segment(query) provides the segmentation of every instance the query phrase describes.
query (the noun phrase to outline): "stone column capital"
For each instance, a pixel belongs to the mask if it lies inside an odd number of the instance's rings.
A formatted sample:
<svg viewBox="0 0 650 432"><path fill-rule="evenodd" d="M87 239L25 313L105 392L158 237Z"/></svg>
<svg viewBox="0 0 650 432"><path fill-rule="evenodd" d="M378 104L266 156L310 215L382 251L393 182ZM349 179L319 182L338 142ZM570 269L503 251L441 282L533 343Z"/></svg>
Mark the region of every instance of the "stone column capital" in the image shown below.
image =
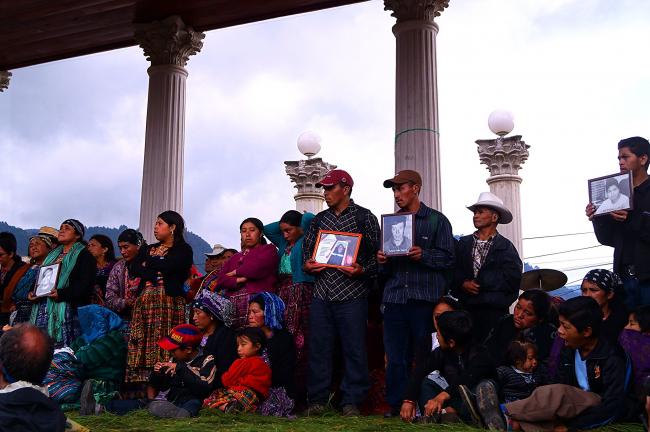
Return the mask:
<svg viewBox="0 0 650 432"><path fill-rule="evenodd" d="M309 159L296 161L285 161L285 171L289 178L294 183L299 195L303 194L312 195L316 194L322 196L322 189L315 186L316 183L330 171L336 168L336 165L331 164L324 161L320 158L313 158Z"/></svg>
<svg viewBox="0 0 650 432"><path fill-rule="evenodd" d="M187 63L190 56L199 52L203 45L204 33L195 31L190 27L185 25L180 16L172 16L163 20L145 24L137 24L135 31L135 38L143 50L147 60L151 61L152 66L163 65L173 65L184 67Z"/></svg>
<svg viewBox="0 0 650 432"><path fill-rule="evenodd" d="M8 89L9 84L12 73L8 71L4 70L6 71L0 71L0 92L2 92L7 89Z"/></svg>
<svg viewBox="0 0 650 432"><path fill-rule="evenodd" d="M531 147L522 140L522 135L515 135L515 136L486 140L477 140L479 158L481 163L486 165L492 177L504 178L518 175L518 171L527 159L529 155L528 149Z"/></svg>
<svg viewBox="0 0 650 432"><path fill-rule="evenodd" d="M433 23L435 17L439 16L442 12L449 4L449 0L384 0L384 10L388 10L392 11L391 15L396 18L398 23L409 21L423 21Z"/></svg>

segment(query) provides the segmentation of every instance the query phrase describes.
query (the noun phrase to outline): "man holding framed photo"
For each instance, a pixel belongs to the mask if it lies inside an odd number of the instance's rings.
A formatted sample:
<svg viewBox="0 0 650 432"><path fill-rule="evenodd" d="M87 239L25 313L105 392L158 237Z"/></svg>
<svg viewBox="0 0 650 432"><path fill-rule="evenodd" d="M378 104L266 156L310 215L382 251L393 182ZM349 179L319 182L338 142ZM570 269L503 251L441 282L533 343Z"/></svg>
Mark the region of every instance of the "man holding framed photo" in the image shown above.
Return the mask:
<svg viewBox="0 0 650 432"><path fill-rule="evenodd" d="M412 244L404 256L390 256L394 245L385 243L383 249L377 253L377 260L380 265L380 272L386 279L383 296L384 314L384 344L387 358L386 379L387 401L391 408L386 417L399 415L413 357L414 347L423 337L430 337L432 331L434 303L442 296L446 294L449 274L454 264L454 243L451 224L441 212L430 208L420 201L419 197L422 181L420 174L412 170L403 170L383 183L384 187L392 189L395 201L400 208L399 213L414 214ZM390 229L394 242L396 231L390 224L383 229ZM398 233L403 238L405 224ZM400 219L390 216L387 220Z"/></svg>
<svg viewBox="0 0 650 432"><path fill-rule="evenodd" d="M606 215L598 216L596 207L593 203L589 203L586 208L586 215L592 221L596 237L600 243L614 248L614 264L613 269L622 279L626 293L626 303L630 309L642 305L650 305L650 182L648 178L648 168L650 164L650 144L647 139L640 137L632 137L621 140L618 144L618 159L621 172L632 171L633 203L633 210L616 210Z"/></svg>
<svg viewBox="0 0 650 432"><path fill-rule="evenodd" d="M319 415L323 413L329 400L332 378L334 342L337 336L340 340L344 359L344 374L340 389L342 394L341 404L343 414L347 416L359 415L358 407L365 399L369 386L366 343L366 324L368 312L367 298L370 278L377 274L376 254L380 241L380 228L376 217L368 210L356 204L350 197L354 182L349 174L342 170L332 170L315 185L323 188L325 200L328 208L315 216L304 237L303 257L305 270L315 276L314 292L310 313L310 336L308 396L309 402L308 415ZM312 259L320 230L347 233L358 233L362 235L357 259L349 266L333 268Z"/></svg>

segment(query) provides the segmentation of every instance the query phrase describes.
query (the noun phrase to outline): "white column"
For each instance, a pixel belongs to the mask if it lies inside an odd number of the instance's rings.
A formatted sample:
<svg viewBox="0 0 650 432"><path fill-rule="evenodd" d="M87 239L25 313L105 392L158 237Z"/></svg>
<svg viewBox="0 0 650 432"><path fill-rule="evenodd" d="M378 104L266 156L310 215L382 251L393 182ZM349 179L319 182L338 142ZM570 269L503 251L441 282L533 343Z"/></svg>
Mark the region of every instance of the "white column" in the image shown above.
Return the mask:
<svg viewBox="0 0 650 432"><path fill-rule="evenodd" d="M421 200L436 209L441 209L440 163L436 47L436 38L438 27L434 20L448 5L449 0L384 0L385 9L393 11L392 16L397 17L397 22L393 27L393 32L396 38L395 166L395 170L412 169L420 172L423 181Z"/></svg>
<svg viewBox="0 0 650 432"><path fill-rule="evenodd" d="M7 89L8 89L9 84L12 73L8 71L1 71L0 69L0 92L2 92Z"/></svg>
<svg viewBox="0 0 650 432"><path fill-rule="evenodd" d="M490 191L503 200L505 205L513 213L513 220L510 224L498 225L498 231L513 243L522 258L523 256L522 225L521 213L520 190L521 178L518 173L529 154L528 150L529 146L522 139L521 135L487 140L477 140L480 162L486 165L491 175L486 181L490 187Z"/></svg>
<svg viewBox="0 0 650 432"><path fill-rule="evenodd" d="M143 174L139 229L149 243L154 241L153 228L157 215L166 210L173 210L182 214L183 208L184 142L185 134L185 97L186 81L188 74L185 68L189 57L200 51L204 35L185 25L179 17L175 16L159 22L138 26L135 36L151 64L148 70L149 81Z"/></svg>
<svg viewBox="0 0 650 432"><path fill-rule="evenodd" d="M320 158L311 158L306 160L292 161L285 161L285 170L298 191L294 197L296 204L296 210L302 213L309 212L316 214L323 210L324 198L322 188L318 188L314 185L330 171L336 168L336 165L325 162Z"/></svg>

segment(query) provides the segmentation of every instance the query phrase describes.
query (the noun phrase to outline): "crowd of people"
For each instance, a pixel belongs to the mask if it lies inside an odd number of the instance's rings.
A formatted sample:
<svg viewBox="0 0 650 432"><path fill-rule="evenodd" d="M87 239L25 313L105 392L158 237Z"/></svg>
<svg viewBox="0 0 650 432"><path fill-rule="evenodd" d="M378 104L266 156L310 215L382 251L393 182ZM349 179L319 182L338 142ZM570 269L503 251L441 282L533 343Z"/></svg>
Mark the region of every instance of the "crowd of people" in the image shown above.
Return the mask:
<svg viewBox="0 0 650 432"><path fill-rule="evenodd" d="M515 246L498 232L498 225L510 223L514 217L498 196L486 191L470 207L476 232L455 240L449 219L420 201L421 175L413 170L402 170L382 184L391 191L400 212L413 214L412 245L403 256L385 252L377 216L351 199L354 183L349 173L339 169L328 172L316 185L323 188L327 209L316 215L289 210L276 222L265 225L253 216L240 223L241 244L235 249L217 244L206 256L204 276L193 263L193 250L184 238L185 222L179 213L164 210L154 222L155 244L148 244L136 229L120 232L116 247L108 237L96 234L87 239L85 226L77 219L66 219L58 228L44 227L29 240L29 260L19 257L14 235L0 232L0 318L4 333L0 340L0 426L11 427L31 416L35 430L55 430L66 421L58 409L78 409L83 416L109 412L120 415L143 408L156 417L177 418L196 416L201 409L280 416L317 416L338 406L345 417L380 411L408 422L463 422L498 430L560 430L593 428L619 420L639 421L650 408L650 186L648 175L650 143L634 136L618 143L620 169L633 173L633 209L597 215L592 204L585 209L600 242L614 247L614 268L590 270L582 281L580 297L564 301L538 289L520 292L523 265ZM313 259L321 231L361 234L358 255L350 265L334 266ZM45 269L56 275L50 291L42 292Z"/></svg>

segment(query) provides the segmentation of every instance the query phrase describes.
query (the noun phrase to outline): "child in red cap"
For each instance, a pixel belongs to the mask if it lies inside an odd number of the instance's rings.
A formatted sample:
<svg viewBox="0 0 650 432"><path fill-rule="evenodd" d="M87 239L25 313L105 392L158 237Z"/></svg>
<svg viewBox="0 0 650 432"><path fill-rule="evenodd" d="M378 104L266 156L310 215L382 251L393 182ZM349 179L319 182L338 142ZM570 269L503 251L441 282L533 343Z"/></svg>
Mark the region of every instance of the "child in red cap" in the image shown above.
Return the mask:
<svg viewBox="0 0 650 432"><path fill-rule="evenodd" d="M173 328L169 335L162 338L158 343L160 347L171 353L172 358L167 362L160 362L156 363L147 388L147 399L125 400L117 400L111 401L103 407L95 403L92 393L88 394L82 394L80 414L85 415L97 414L105 410L120 415L146 407L152 415L164 418L180 418L198 415L203 399L210 394L216 374L216 368L212 355L204 355L198 350L202 339L202 333L196 326L189 324L182 324ZM158 397L160 392L166 392L163 398Z"/></svg>

